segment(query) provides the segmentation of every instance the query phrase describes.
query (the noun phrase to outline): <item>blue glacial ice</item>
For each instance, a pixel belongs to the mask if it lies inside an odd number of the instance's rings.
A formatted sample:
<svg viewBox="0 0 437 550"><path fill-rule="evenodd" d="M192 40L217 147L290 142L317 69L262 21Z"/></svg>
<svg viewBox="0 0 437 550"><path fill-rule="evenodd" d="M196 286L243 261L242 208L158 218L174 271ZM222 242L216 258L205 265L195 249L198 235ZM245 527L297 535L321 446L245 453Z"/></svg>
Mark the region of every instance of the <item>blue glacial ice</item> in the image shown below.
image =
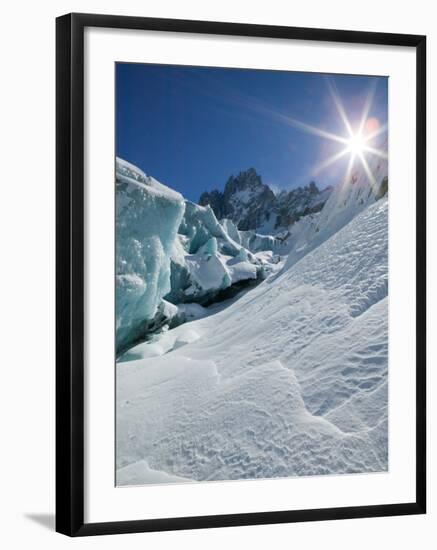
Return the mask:
<svg viewBox="0 0 437 550"><path fill-rule="evenodd" d="M165 317L163 298L170 290L170 258L177 233L185 208L185 203L181 195L142 173L139 169L118 158L116 164L116 344L118 350L125 349L131 344L139 339L151 325L160 323L160 319Z"/></svg>
<svg viewBox="0 0 437 550"><path fill-rule="evenodd" d="M116 346L118 355L137 342L167 326L170 321L179 322L185 319L186 308L178 308L175 304L190 303L211 303L219 292L245 280L250 281L262 278L265 268L262 262L228 235L227 227L239 241L238 230L229 224L222 226L209 206L203 207L185 200L182 195L167 187L124 160L117 158L116 163Z"/></svg>

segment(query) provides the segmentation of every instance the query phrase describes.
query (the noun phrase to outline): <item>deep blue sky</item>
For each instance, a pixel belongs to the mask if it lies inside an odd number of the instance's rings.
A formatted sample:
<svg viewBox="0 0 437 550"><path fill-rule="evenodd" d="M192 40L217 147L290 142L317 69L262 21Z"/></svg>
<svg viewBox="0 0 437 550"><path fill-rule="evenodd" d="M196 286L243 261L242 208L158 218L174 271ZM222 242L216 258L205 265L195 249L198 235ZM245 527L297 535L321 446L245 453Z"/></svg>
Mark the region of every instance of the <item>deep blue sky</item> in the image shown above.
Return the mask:
<svg viewBox="0 0 437 550"><path fill-rule="evenodd" d="M186 198L197 201L202 191L223 187L229 176L253 166L261 174L263 181L276 189L289 189L305 184L314 179L321 188L337 182L347 163L346 157L317 174L313 174L315 166L342 149L343 145L306 132L287 122L285 116L346 137L346 131L335 107L329 88L329 82L335 87L353 126L357 126L370 88L376 84L374 99L368 116L376 118L381 125L387 122L388 79L384 78L340 75L329 76L313 73L135 64L116 64L116 154L137 166L163 183L181 192Z"/></svg>

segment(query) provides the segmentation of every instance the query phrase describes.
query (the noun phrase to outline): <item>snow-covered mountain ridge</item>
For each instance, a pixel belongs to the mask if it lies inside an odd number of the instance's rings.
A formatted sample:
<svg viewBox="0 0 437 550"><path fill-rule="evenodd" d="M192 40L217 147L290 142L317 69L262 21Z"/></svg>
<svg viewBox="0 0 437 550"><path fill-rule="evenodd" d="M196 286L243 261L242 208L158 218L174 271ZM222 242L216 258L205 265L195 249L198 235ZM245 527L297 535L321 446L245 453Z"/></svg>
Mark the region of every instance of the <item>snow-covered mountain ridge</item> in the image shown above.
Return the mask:
<svg viewBox="0 0 437 550"><path fill-rule="evenodd" d="M297 188L290 191L282 191L277 195L264 183L253 167L228 179L223 192L216 190L202 193L199 200L199 205L210 205L218 219L227 218L231 219L240 231L255 230L263 234L273 234L279 230L290 226L304 216L320 211L333 189L329 187L321 191L313 181L307 186Z"/></svg>

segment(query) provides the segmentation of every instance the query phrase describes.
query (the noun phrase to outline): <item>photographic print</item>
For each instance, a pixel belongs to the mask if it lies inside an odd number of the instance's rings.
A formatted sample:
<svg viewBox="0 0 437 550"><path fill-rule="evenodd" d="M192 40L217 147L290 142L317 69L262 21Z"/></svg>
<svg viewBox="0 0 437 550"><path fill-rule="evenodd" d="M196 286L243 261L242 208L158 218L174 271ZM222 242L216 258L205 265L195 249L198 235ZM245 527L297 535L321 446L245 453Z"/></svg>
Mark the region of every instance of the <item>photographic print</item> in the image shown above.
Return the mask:
<svg viewBox="0 0 437 550"><path fill-rule="evenodd" d="M383 76L337 74L126 63L116 63L115 226L116 486L258 479L382 472L388 469L388 78Z"/></svg>

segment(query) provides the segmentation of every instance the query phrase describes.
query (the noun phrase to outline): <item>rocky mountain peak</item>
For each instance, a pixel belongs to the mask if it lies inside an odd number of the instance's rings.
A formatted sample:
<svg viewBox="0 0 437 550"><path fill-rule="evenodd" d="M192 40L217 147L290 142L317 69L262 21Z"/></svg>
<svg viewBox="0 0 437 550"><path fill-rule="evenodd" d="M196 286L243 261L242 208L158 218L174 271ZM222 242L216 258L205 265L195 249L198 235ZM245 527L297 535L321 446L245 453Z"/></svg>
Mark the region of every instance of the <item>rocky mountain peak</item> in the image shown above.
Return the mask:
<svg viewBox="0 0 437 550"><path fill-rule="evenodd" d="M223 192L216 190L202 193L199 201L200 205L210 205L218 219L227 218L232 220L240 230L257 230L271 233L281 228L288 227L305 215L317 212L322 208L330 194L331 187L321 191L313 180L306 186L287 191L283 190L276 195L269 186L263 183L261 177L254 168L250 168L235 175L230 176L225 185Z"/></svg>
<svg viewBox="0 0 437 550"><path fill-rule="evenodd" d="M248 170L242 171L236 176L231 175L228 180L225 186L224 191L224 195L230 195L238 191L249 189L256 191L261 191L268 187L262 183L262 178L256 171L254 168L249 168Z"/></svg>

